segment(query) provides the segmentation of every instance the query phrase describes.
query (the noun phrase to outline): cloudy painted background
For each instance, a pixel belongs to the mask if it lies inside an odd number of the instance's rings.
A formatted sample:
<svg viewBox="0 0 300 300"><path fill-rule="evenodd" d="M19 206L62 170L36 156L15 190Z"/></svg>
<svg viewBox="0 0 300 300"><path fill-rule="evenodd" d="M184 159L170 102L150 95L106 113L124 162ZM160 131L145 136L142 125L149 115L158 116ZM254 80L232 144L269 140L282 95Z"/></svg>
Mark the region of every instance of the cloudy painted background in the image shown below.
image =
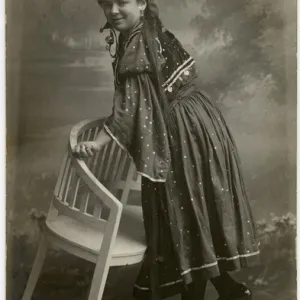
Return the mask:
<svg viewBox="0 0 300 300"><path fill-rule="evenodd" d="M166 27L173 31L197 61L199 77L198 84L221 109L235 137L242 159L246 183L256 218L270 220L270 212L280 216L289 212L295 213L296 185L295 177L296 167L296 0L159 0L161 17ZM27 237L33 244L37 242L37 232L29 216L31 210L43 211L47 209L70 129L77 122L86 118L105 117L111 113L113 88L110 56L106 52L104 42L105 34L99 34L99 28L106 22L95 0L22 0L12 0L7 3L7 130L7 205L8 227L15 235ZM13 235L8 235L8 242L13 243Z"/></svg>

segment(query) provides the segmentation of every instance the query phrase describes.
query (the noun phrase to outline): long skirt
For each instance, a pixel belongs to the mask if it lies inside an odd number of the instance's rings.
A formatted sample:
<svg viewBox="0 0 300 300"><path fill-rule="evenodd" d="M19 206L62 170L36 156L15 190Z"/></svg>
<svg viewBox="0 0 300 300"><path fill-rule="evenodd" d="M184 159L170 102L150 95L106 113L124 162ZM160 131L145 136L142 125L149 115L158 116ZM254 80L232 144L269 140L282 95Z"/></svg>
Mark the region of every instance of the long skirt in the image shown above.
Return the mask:
<svg viewBox="0 0 300 300"><path fill-rule="evenodd" d="M189 284L198 280L208 280L225 271L233 271L259 263L259 245L256 227L242 177L240 160L235 143L226 123L219 110L199 91L194 91L188 95L173 102L168 120L169 140L172 164L166 183L153 182L146 178L142 177L142 204L146 237L148 247L133 292L133 296L138 299L162 299L182 292L183 288Z"/></svg>

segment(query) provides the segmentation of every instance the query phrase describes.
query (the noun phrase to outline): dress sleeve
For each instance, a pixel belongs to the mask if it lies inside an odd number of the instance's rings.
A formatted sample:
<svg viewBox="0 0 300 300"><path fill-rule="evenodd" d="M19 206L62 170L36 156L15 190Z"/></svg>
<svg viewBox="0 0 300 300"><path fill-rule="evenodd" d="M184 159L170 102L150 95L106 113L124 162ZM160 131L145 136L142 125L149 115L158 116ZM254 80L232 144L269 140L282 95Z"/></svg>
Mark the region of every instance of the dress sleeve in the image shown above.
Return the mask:
<svg viewBox="0 0 300 300"><path fill-rule="evenodd" d="M153 181L164 182L166 179L170 163L169 145L167 131L160 105L155 88L148 73L135 73L127 76L116 88L114 98L114 102L112 114L105 120L104 127L107 133L117 142L119 146L128 151L134 162L139 173Z"/></svg>

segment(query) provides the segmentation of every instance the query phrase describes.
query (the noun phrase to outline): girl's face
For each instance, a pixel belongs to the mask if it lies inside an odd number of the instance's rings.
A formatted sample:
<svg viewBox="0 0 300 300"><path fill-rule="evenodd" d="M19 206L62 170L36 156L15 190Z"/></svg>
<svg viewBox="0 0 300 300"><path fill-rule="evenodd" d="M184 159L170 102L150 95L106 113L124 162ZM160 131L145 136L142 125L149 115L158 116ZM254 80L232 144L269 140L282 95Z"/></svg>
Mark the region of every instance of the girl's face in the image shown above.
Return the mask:
<svg viewBox="0 0 300 300"><path fill-rule="evenodd" d="M109 24L115 29L121 32L125 32L133 28L133 26L139 22L141 15L141 10L144 10L146 6L146 2L141 0L98 0L99 4L103 10Z"/></svg>

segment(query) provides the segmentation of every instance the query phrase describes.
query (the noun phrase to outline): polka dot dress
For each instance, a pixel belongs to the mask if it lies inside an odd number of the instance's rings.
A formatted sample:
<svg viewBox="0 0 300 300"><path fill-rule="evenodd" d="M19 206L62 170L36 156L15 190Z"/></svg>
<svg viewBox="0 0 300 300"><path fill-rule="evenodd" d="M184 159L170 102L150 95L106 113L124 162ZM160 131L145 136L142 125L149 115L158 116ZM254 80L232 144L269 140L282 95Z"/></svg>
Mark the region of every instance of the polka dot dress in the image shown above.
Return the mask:
<svg viewBox="0 0 300 300"><path fill-rule="evenodd" d="M180 293L184 286L200 278L207 279L218 275L223 271L229 271L251 266L259 262L259 248L256 227L242 177L241 164L234 140L220 111L192 84L196 76L195 62L171 33L165 30L157 40L162 70L165 80L163 87L169 101L170 112L167 120L163 118L156 93L156 89L151 80L151 66L148 61L141 33L141 27L137 27L123 44L123 50L114 65L117 80L113 114L105 121L105 129L119 144L127 150L133 158L139 172L142 176L142 204L147 244L148 246L133 292L135 299L150 299L165 298Z"/></svg>

